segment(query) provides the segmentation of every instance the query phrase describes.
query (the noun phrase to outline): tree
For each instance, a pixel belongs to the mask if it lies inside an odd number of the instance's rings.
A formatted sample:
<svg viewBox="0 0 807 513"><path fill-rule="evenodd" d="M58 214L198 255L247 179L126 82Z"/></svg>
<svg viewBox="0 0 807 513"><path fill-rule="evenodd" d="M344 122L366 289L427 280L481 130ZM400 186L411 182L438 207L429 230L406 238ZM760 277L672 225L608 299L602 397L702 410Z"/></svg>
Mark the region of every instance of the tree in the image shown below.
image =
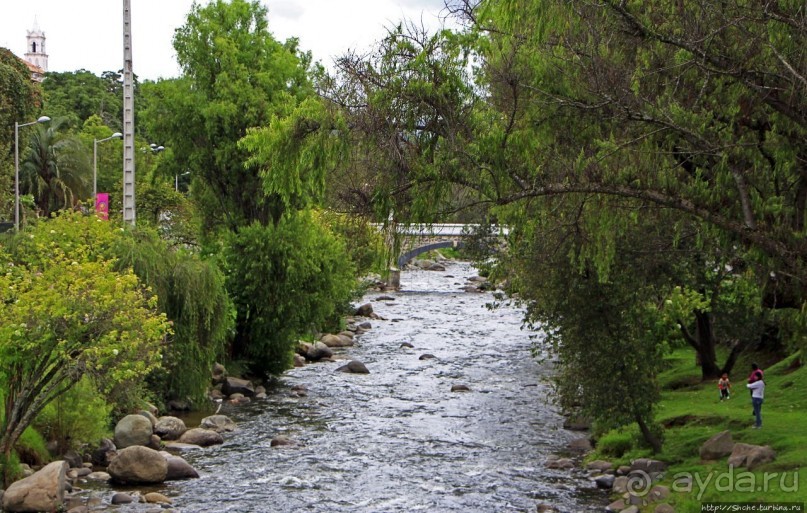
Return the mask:
<svg viewBox="0 0 807 513"><path fill-rule="evenodd" d="M5 219L14 219L14 191L13 187L14 171L14 122L26 123L35 119L41 105L41 90L37 84L31 80L29 71L23 62L7 49L0 47L0 216Z"/></svg>
<svg viewBox="0 0 807 513"><path fill-rule="evenodd" d="M91 257L92 252L87 243L74 245L68 254L41 237L44 228L19 235L29 240L26 247L34 252L16 259L5 253L2 259L2 324L0 328L0 360L3 364L0 374L5 388L5 408L0 441L0 450L7 464L14 445L24 430L44 407L71 388L85 375L90 376L107 392L114 386L123 382L130 383L144 376L159 365L160 346L170 329L166 318L156 311L156 297L148 298L135 275L131 271L115 272L112 261Z"/></svg>
<svg viewBox="0 0 807 513"><path fill-rule="evenodd" d="M160 100L149 100L149 106L142 116L152 134L173 150L173 158L182 163L182 172L189 171L195 183L193 194L201 203L206 225L234 230L240 225L258 221L264 224L278 221L280 215L276 202L262 193L261 180L254 166L244 166L248 153L236 145L249 128L267 125L276 113L283 112L289 105L313 93L307 75L311 55L299 53L296 40L292 39L283 44L276 41L268 30L266 8L256 1L236 0L229 2L216 0L205 6L194 5L185 24L175 32L174 45L184 77L176 80L158 82L149 89Z"/></svg>
<svg viewBox="0 0 807 513"><path fill-rule="evenodd" d="M304 211L296 215L285 216L275 225L264 226L256 222L227 237L224 253L228 264L227 284L238 311L237 322L238 334L233 347L232 357L246 359L258 375L276 374L289 367L294 349L300 337L311 334L322 326L339 324L336 317L348 303L355 284L354 271L342 241L337 238L319 221Z"/></svg>
<svg viewBox="0 0 807 513"><path fill-rule="evenodd" d="M43 83L45 102L45 110L51 118L61 117L65 118L71 127L79 127L92 116L98 116L105 125L110 127L114 131L122 131L122 90L121 75L110 71L105 72L99 77L84 69L73 72L51 72L46 75L46 79Z"/></svg>
<svg viewBox="0 0 807 513"><path fill-rule="evenodd" d="M20 166L20 194L32 194L41 215L47 217L57 210L73 207L91 196L92 188L92 165L86 149L78 138L61 132L64 127L64 118L53 120L46 125L37 125L31 138L28 152Z"/></svg>
<svg viewBox="0 0 807 513"><path fill-rule="evenodd" d="M567 301L536 306L537 318L555 319L571 341L564 356L567 369L585 360L588 348L579 342L596 312L568 312L569 305L608 312L608 345L623 334L632 354L657 355L666 330L646 332L642 324L672 326L663 306L677 286L702 296L677 321L680 342L689 334L702 358L705 378L719 370L714 353L719 329L726 343L733 335L725 320L740 311L743 319L776 319L777 315L758 315L760 304L768 309L801 309L805 299L805 154L805 34L802 5L792 1L749 6L741 1L714 3L565 2L560 0L491 2L453 2L453 10L465 17L472 29L458 36L444 33L429 37L410 29L393 31L374 55L345 57L326 94L363 151L350 154L336 170L361 169L354 193L342 195L357 206L368 205L407 220L470 205L521 233L549 243L532 243L508 262L524 297L550 298L549 289ZM630 294L625 265L650 270L658 252L651 244L664 229L670 268L664 281L649 271L637 275L649 284ZM584 386L589 406L606 416L618 403ZM612 381L614 358L592 369L591 383ZM543 283L530 263L551 260L557 277ZM779 338L775 328L770 334L748 331L738 349L754 339ZM474 88L464 78L470 60L476 68ZM638 409L648 430L652 401ZM639 367L654 376L652 362L630 359ZM565 233L575 241L568 244L554 232ZM560 390L579 399L571 386ZM301 130L299 137L321 137ZM557 246L568 249L555 259ZM693 336L692 322L702 326ZM460 190L464 202L452 199Z"/></svg>
<svg viewBox="0 0 807 513"><path fill-rule="evenodd" d="M200 255L161 237L154 228L138 225L137 229L121 231L115 223L99 221L94 214L84 215L78 212L64 211L48 221L41 221L32 228L33 239L22 235L9 242L9 251L15 260L22 260L32 267L48 266L48 255L39 248L46 247L65 254L72 254L78 249L86 253L85 259L112 262L112 271L124 273L133 272L143 286L148 299L156 298L158 311L166 316L173 328L162 345L162 366L147 376L149 388L155 399L190 399L198 402L204 395L209 384L209 374L213 364L224 355L226 345L232 335L235 313L225 288L224 275L212 259L202 259ZM118 388L106 395L118 409L126 409L132 391L140 390L126 384L130 390Z"/></svg>

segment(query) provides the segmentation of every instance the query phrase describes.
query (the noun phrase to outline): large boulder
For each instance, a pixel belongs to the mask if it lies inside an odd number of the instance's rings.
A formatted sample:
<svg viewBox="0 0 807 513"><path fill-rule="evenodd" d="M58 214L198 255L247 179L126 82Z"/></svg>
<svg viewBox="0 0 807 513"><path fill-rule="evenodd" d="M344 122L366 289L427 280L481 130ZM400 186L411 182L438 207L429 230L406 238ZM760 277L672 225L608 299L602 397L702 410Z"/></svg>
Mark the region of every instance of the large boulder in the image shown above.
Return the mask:
<svg viewBox="0 0 807 513"><path fill-rule="evenodd" d="M307 360L314 361L318 361L324 358L329 358L333 355L333 351L327 345L320 341L319 341L311 345L305 356Z"/></svg>
<svg viewBox="0 0 807 513"><path fill-rule="evenodd" d="M218 433L235 431L237 428L235 422L225 415L213 415L203 418L200 424L200 428L214 431Z"/></svg>
<svg viewBox="0 0 807 513"><path fill-rule="evenodd" d="M166 481L179 480L197 478L199 477L198 472L184 459L166 452L160 452L166 460L168 465L167 470Z"/></svg>
<svg viewBox="0 0 807 513"><path fill-rule="evenodd" d="M350 373L365 374L369 374L370 372L365 365L361 362L357 360L352 360L347 364L335 369L340 372Z"/></svg>
<svg viewBox="0 0 807 513"><path fill-rule="evenodd" d="M349 347L354 345L353 338L341 334L337 335L331 334L327 334L322 337L320 341L328 347L333 348Z"/></svg>
<svg viewBox="0 0 807 513"><path fill-rule="evenodd" d="M255 394L254 386L251 381L228 376L223 382L222 391L227 396L237 393L243 394L246 397L253 397Z"/></svg>
<svg viewBox="0 0 807 513"><path fill-rule="evenodd" d="M702 460L716 460L722 458L731 454L735 445L730 431L726 430L713 436L702 445L699 452Z"/></svg>
<svg viewBox="0 0 807 513"><path fill-rule="evenodd" d="M146 446L150 444L153 431L152 423L147 417L138 414L136 415L128 415L122 418L117 424L114 431L114 443L118 449L123 449L132 446Z"/></svg>
<svg viewBox="0 0 807 513"><path fill-rule="evenodd" d="M140 446L130 446L119 451L117 457L112 461L107 469L112 481L119 484L153 484L165 482L168 471L168 463L164 456L156 450Z"/></svg>
<svg viewBox="0 0 807 513"><path fill-rule="evenodd" d="M157 421L154 427L154 433L159 436L163 440L177 440L187 429L187 428L183 420L173 416L161 416Z"/></svg>
<svg viewBox="0 0 807 513"><path fill-rule="evenodd" d="M208 429L196 428L187 430L180 438L178 442L196 445L203 447L208 447L213 445L222 444L224 440L218 432Z"/></svg>
<svg viewBox="0 0 807 513"><path fill-rule="evenodd" d="M667 467L667 463L657 460L644 458L640 458L633 461L631 465L631 471L642 471L648 473L647 474L664 472Z"/></svg>
<svg viewBox="0 0 807 513"><path fill-rule="evenodd" d="M100 467L106 467L109 463L117 454L118 449L112 441L108 438L104 438L98 446L90 455L93 465L96 465Z"/></svg>
<svg viewBox="0 0 807 513"><path fill-rule="evenodd" d="M728 465L736 467L745 467L752 471L759 466L774 461L776 454L771 447L754 445L741 443L737 443L728 459Z"/></svg>
<svg viewBox="0 0 807 513"><path fill-rule="evenodd" d="M49 464L39 471L28 477L11 484L2 496L2 510L8 512L23 512L60 511L64 504L64 492L66 485L66 473L69 465L64 461L56 461Z"/></svg>
<svg viewBox="0 0 807 513"><path fill-rule="evenodd" d="M373 307L369 302L358 307L355 312L355 315L365 317L370 317L373 313Z"/></svg>

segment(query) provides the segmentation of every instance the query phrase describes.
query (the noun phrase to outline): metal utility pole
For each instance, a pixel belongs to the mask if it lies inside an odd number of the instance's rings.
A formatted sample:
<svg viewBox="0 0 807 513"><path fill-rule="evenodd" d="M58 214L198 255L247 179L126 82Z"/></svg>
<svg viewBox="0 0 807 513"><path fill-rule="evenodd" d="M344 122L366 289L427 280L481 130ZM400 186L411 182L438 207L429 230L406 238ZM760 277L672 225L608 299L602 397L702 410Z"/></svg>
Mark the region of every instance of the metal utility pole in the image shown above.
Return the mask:
<svg viewBox="0 0 807 513"><path fill-rule="evenodd" d="M135 166L134 113L133 74L132 57L131 24L131 13L130 0L123 0L123 27L124 49L123 84L123 193L123 222L135 226Z"/></svg>

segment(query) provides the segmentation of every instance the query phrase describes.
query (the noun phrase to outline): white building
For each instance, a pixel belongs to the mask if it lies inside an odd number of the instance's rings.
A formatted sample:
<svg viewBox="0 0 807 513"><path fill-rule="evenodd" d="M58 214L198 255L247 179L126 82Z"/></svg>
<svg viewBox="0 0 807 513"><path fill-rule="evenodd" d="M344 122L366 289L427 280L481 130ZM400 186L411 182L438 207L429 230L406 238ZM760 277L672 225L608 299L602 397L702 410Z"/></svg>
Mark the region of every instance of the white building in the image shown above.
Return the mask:
<svg viewBox="0 0 807 513"><path fill-rule="evenodd" d="M35 18L34 24L31 30L27 32L27 39L26 52L23 57L31 72L32 79L41 82L44 78L44 74L48 69L48 55L46 52L46 37L44 32L40 28Z"/></svg>

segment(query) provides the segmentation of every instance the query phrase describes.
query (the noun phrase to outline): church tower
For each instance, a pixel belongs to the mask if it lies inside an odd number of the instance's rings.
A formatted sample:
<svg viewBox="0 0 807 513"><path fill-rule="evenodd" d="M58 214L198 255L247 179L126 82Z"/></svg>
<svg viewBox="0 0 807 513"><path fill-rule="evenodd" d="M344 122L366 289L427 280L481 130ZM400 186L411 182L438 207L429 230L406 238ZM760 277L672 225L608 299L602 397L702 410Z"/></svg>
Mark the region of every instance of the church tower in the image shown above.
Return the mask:
<svg viewBox="0 0 807 513"><path fill-rule="evenodd" d="M48 70L48 55L46 52L46 37L44 32L42 32L35 17L34 24L31 31L27 31L27 49L24 55L25 60L34 65L40 68L45 72Z"/></svg>

